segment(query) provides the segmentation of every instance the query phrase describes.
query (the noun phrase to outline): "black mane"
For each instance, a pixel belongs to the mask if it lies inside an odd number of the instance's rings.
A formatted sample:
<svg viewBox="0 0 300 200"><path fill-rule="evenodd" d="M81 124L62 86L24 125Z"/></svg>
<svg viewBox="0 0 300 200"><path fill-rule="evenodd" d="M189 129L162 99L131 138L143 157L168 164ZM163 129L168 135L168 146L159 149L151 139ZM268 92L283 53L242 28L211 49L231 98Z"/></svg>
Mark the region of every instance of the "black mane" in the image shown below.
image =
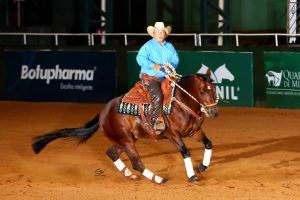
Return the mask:
<svg viewBox="0 0 300 200"><path fill-rule="evenodd" d="M209 83L213 82L213 79L207 74L196 73L196 74L187 75L182 78L181 80L187 79L191 77L196 76L201 77L205 82L209 82Z"/></svg>
<svg viewBox="0 0 300 200"><path fill-rule="evenodd" d="M204 79L205 82L213 82L213 79L209 76L211 75L206 74L202 74L198 73L195 75L197 75Z"/></svg>

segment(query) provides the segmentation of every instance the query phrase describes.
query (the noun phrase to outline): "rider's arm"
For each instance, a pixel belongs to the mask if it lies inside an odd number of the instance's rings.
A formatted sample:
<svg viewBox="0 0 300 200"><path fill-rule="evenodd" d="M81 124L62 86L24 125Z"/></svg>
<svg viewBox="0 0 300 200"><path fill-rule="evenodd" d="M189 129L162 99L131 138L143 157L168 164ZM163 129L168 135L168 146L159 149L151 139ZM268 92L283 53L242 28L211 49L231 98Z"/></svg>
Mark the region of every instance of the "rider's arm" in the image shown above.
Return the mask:
<svg viewBox="0 0 300 200"><path fill-rule="evenodd" d="M177 52L173 46L174 45L170 44L170 49L172 52L171 58L170 62L172 66L176 69L178 67L179 63L179 57Z"/></svg>
<svg viewBox="0 0 300 200"><path fill-rule="evenodd" d="M151 51L150 50L149 46L147 46L146 44L142 46L139 51L136 58L138 64L143 68L150 69L154 67L155 63L154 63L150 60L149 59L149 55Z"/></svg>

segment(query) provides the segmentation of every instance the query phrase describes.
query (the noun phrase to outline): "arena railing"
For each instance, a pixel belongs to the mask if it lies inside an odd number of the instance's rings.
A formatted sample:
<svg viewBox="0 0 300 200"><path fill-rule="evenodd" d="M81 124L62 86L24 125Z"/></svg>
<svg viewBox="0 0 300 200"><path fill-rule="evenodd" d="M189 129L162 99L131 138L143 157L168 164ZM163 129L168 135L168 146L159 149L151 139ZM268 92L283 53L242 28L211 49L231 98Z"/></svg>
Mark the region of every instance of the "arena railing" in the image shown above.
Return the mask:
<svg viewBox="0 0 300 200"><path fill-rule="evenodd" d="M59 37L64 36L86 36L87 38L88 45L90 45L91 38L91 34L87 33L0 33L0 39L2 35L3 36L21 36L23 39L23 45L30 45L27 41L29 36L37 36L41 37L50 36L54 38L54 42L55 46L58 46L59 44Z"/></svg>
<svg viewBox="0 0 300 200"><path fill-rule="evenodd" d="M300 37L300 34L293 34L275 33L247 33L249 34L241 33L199 33L198 36L198 46L202 46L202 38L206 36L210 36L223 37L229 36L233 38L235 38L235 46L240 46L240 38L243 37L253 37L253 39L257 39L257 37L273 37L275 46L278 47L279 45L279 39L280 37L284 37L286 42L285 43L285 44L289 43L291 44L296 42L297 41L297 37ZM287 41L290 40L291 42L291 43Z"/></svg>
<svg viewBox="0 0 300 200"><path fill-rule="evenodd" d="M243 33L182 33L184 34L178 33L173 33L169 35L173 38L186 37L190 37L193 42L193 46L201 46L208 45L206 41L210 38L214 38L218 37L234 39L234 42L231 43L232 46L237 46L237 47L241 45L241 38L250 38L253 40L257 40L257 37L266 37L273 38L268 40L268 44L270 42L277 47L280 45L280 41L283 44L292 44L300 38L300 34L295 34L273 33L251 33L247 34ZM148 34L140 33L12 33L6 32L8 33L0 33L0 46L1 44L1 37L8 37L21 36L23 42L19 45L32 45L28 43L28 38L33 36L38 37L43 37L47 36L54 39L54 46L60 46L60 37L71 37L69 36L77 37L81 37L83 36L87 38L83 40L85 40L87 45L91 46L98 45L102 45L106 44L106 40L111 37L121 37L120 41L120 45L128 46L131 45L129 37L134 37L135 39L139 37L148 37ZM95 43L95 38L98 38L99 42Z"/></svg>

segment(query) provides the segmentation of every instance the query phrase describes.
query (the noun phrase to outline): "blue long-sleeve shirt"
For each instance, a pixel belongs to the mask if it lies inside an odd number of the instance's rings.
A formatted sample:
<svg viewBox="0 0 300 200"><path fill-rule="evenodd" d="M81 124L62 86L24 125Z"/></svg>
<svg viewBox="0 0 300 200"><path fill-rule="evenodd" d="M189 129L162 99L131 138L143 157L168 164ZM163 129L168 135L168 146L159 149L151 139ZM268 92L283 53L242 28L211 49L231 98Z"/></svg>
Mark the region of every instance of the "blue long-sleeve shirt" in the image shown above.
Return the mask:
<svg viewBox="0 0 300 200"><path fill-rule="evenodd" d="M179 58L177 53L173 45L170 43L166 41L161 45L156 39L152 38L152 39L145 43L140 49L138 53L136 58L137 62L141 68L140 73L146 74L150 76L154 76L158 78L163 78L163 75L157 71L153 69L154 64L158 64L162 66L166 63L168 62L169 63L176 69L179 63Z"/></svg>

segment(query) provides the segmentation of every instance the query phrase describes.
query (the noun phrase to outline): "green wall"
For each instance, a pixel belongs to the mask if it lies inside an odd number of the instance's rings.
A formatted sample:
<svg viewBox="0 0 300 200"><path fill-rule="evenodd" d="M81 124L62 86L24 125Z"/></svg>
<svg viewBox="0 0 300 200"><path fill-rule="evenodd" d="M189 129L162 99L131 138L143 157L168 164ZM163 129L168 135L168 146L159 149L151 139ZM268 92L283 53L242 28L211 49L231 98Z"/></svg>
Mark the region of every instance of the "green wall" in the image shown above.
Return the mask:
<svg viewBox="0 0 300 200"><path fill-rule="evenodd" d="M287 0L232 0L232 26L234 32L269 32L281 30L285 30L287 17L286 13L287 9Z"/></svg>
<svg viewBox="0 0 300 200"><path fill-rule="evenodd" d="M287 0L231 0L232 26L233 32L271 32L284 31L285 33L287 14L286 16L287 6ZM147 24L152 25L155 21L162 20L175 27L183 28L179 32L200 32L200 19L201 15L200 10L200 4L201 0L189 0L183 2L184 8L178 10L174 14L167 11L163 13L163 19L158 19L157 9L160 4L160 2L164 2L168 5L172 5L172 0L147 0ZM175 22L172 22L172 14L176 16L180 15L183 19L184 23L179 25ZM217 14L210 11L209 14L210 18ZM210 0L217 4L218 0Z"/></svg>

